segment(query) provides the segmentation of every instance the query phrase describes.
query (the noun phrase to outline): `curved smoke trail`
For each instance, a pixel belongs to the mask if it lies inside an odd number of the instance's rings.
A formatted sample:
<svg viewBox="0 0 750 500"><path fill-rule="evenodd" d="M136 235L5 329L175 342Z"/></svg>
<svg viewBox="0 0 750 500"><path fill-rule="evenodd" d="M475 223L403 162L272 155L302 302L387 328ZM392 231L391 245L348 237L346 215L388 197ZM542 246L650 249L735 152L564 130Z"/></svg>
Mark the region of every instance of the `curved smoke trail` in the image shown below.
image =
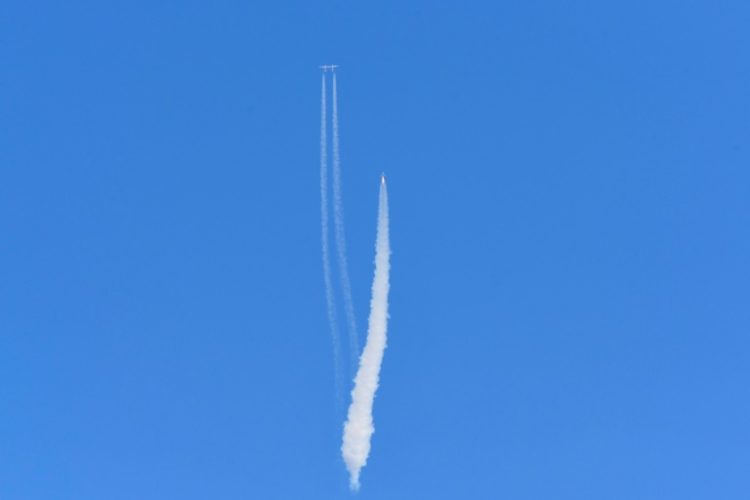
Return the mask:
<svg viewBox="0 0 750 500"><path fill-rule="evenodd" d="M336 316L336 309L331 276L330 255L328 241L329 236L328 213L329 209L328 196L327 144L326 121L326 84L325 73L322 77L321 104L320 157L321 228L322 254L328 320L332 339L335 375L336 395L339 405L342 398L342 387L340 363L340 341Z"/></svg>
<svg viewBox="0 0 750 500"><path fill-rule="evenodd" d="M352 367L356 365L359 354L359 344L352 296L351 285L348 270L348 261L346 251L346 243L344 223L339 146L339 135L336 72L332 76L332 95L333 99L332 108L333 154L333 173L334 221L337 252L340 278L348 327L350 350L352 361Z"/></svg>
<svg viewBox="0 0 750 500"><path fill-rule="evenodd" d="M380 188L379 207L374 278L372 288L371 309L366 344L360 360L360 365L357 373L347 420L344 428L342 454L350 475L350 485L353 490L359 489L359 479L361 468L366 464L371 445L371 437L374 431L372 411L375 393L378 385L380 370L387 339L388 306L390 255L387 188L383 177Z"/></svg>

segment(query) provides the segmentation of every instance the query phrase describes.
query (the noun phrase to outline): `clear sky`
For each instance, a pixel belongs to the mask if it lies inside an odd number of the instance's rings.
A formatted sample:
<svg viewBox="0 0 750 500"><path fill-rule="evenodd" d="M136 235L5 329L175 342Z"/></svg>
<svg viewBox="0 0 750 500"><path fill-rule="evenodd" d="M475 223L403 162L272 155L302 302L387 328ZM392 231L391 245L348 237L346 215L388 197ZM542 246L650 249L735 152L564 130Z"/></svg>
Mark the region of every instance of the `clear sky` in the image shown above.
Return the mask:
<svg viewBox="0 0 750 500"><path fill-rule="evenodd" d="M339 448L343 419L336 409L320 250L318 171L320 64L338 63L344 197L351 278L360 331L365 328L373 264L378 182L381 170L389 176L392 258L389 342L377 397L372 455L362 474L361 499L740 499L750 495L750 56L750 8L746 1L578 1L96 2L4 2L0 31L0 498L6 500L321 499L350 498Z"/></svg>

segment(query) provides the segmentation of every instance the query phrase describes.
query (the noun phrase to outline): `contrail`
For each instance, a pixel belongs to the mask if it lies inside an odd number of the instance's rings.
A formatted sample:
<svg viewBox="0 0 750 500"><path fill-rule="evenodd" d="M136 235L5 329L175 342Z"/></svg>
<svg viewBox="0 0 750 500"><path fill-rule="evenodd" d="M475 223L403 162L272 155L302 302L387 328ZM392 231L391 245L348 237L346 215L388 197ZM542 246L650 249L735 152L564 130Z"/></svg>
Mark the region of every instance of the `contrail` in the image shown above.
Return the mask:
<svg viewBox="0 0 750 500"><path fill-rule="evenodd" d="M371 306L366 344L360 360L359 370L356 375L351 404L348 410L348 417L344 429L342 449L342 455L350 475L350 487L354 490L359 490L359 479L361 468L366 464L371 445L370 440L374 431L372 412L374 398L378 383L381 365L385 348L388 316L388 305L390 258L387 187L386 189L385 177L381 178L374 278L372 288Z"/></svg>
<svg viewBox="0 0 750 500"><path fill-rule="evenodd" d="M328 241L329 236L328 213L328 178L327 161L326 84L325 74L322 75L321 106L320 152L320 178L322 255L328 320L332 338L337 404L341 405L342 395L342 385L340 363L340 341L336 313L336 308L332 284L329 248Z"/></svg>
<svg viewBox="0 0 750 500"><path fill-rule="evenodd" d="M333 102L332 107L333 157L332 165L333 169L334 222L339 271L348 329L352 367L355 366L359 353L358 337L352 296L351 285L348 270L348 261L346 251L346 243L344 223L339 146L339 135L337 93L336 72L332 73L332 92Z"/></svg>

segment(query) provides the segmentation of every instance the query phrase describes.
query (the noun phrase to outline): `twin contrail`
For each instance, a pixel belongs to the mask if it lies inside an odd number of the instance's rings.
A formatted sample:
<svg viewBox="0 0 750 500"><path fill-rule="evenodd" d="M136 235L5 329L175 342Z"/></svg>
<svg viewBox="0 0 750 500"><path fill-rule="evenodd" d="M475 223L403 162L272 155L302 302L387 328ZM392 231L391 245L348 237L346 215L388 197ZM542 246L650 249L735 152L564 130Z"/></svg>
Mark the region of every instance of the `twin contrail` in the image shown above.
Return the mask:
<svg viewBox="0 0 750 500"><path fill-rule="evenodd" d="M349 275L344 222L341 174L337 88L335 71L332 76L332 139L333 157L332 161L333 193L333 215L339 279L347 322L351 364L351 373L353 373L359 354L358 336ZM322 253L326 294L327 310L333 345L337 394L339 400L342 396L342 375L340 354L341 346L333 285L329 244L328 156L327 117L327 92L325 70L335 70L335 66L330 65L322 67L323 71L321 87L320 172Z"/></svg>
<svg viewBox="0 0 750 500"><path fill-rule="evenodd" d="M350 485L353 490L358 490L361 468L366 464L371 445L370 440L374 431L372 411L374 398L378 384L381 365L386 344L387 332L390 255L387 188L383 177L380 187L375 266L368 331L365 348L360 359L360 365L355 380L355 386L352 392L352 401L348 411L348 417L344 428L342 454L347 468L350 474Z"/></svg>
<svg viewBox="0 0 750 500"><path fill-rule="evenodd" d="M323 74L321 92L320 159L321 228L323 268L328 318L332 341L334 362L334 373L336 388L336 396L339 403L342 397L342 388L340 360L340 341L336 316L336 308L333 290L331 274L330 257L328 241L329 237L328 212L328 191L327 126L326 118L327 114L326 99L326 83L325 74Z"/></svg>
<svg viewBox="0 0 750 500"><path fill-rule="evenodd" d="M332 77L332 100L333 162L332 160L333 176L334 221L340 280L343 297L349 336L349 341L352 367L356 365L359 354L359 344L349 275L344 224L339 140L338 106L336 74L334 70Z"/></svg>

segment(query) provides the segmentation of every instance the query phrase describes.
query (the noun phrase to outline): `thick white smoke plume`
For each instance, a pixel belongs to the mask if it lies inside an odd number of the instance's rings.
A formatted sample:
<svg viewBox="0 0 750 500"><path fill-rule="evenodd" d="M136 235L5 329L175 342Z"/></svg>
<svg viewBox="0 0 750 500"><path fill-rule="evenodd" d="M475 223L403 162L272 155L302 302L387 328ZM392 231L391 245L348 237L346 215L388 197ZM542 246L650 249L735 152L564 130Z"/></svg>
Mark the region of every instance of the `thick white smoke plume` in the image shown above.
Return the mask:
<svg viewBox="0 0 750 500"><path fill-rule="evenodd" d="M353 490L358 490L361 468L366 464L371 445L371 437L374 431L372 411L375 393L378 386L379 375L387 338L388 306L390 255L387 188L383 177L380 188L374 279L372 289L371 308L366 343L355 380L355 386L352 392L352 399L344 429L342 449L342 455L350 475L350 485Z"/></svg>
<svg viewBox="0 0 750 500"><path fill-rule="evenodd" d="M326 102L326 84L325 73L322 77L321 104L320 157L321 228L322 254L328 320L332 339L334 362L334 372L337 402L342 399L342 387L340 363L340 341L336 316L335 300L333 291L328 240L329 236L328 214L329 210L328 195L327 141Z"/></svg>
<svg viewBox="0 0 750 500"><path fill-rule="evenodd" d="M356 365L356 361L359 354L359 346L355 315L353 303L351 285L348 270L348 262L346 250L346 242L344 224L339 139L338 107L336 73L332 74L332 105L333 159L332 163L333 177L333 204L335 235L340 279L348 328L352 367Z"/></svg>

